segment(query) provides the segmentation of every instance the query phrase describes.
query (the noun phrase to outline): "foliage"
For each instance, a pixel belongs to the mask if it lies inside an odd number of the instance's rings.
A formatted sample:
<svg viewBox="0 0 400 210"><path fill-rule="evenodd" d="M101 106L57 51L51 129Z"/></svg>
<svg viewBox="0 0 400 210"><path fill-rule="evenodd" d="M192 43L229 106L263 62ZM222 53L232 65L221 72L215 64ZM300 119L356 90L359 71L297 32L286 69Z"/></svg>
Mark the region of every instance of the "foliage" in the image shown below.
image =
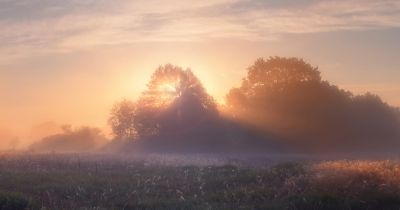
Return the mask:
<svg viewBox="0 0 400 210"><path fill-rule="evenodd" d="M136 137L137 133L135 129L135 123L134 123L136 107L134 103L125 99L120 102L116 103L113 107L111 111L110 117L108 122L116 138L121 139L131 139Z"/></svg>
<svg viewBox="0 0 400 210"><path fill-rule="evenodd" d="M156 141L162 140L168 146L166 142L169 140L173 141L181 139L181 145L195 139L200 139L202 134L216 132L217 128L212 128L212 126L217 127L219 122L217 107L212 97L208 95L198 78L188 69L184 70L179 67L168 64L158 68L153 74L146 90L142 94L136 102L130 102L125 100L115 105L110 118L109 122L117 139L122 139Z"/></svg>
<svg viewBox="0 0 400 210"><path fill-rule="evenodd" d="M146 89L135 103L125 100L114 105L109 122L113 130L116 139L142 140L133 147L137 148L144 147L156 149L163 146L172 148L189 146L198 148L202 147L229 147L236 144L238 148L270 148L289 151L338 152L352 152L356 149L360 152L380 152L384 151L395 152L393 145L400 146L400 112L382 101L379 97L370 93L355 95L323 80L318 69L301 59L295 58L271 57L267 59L259 58L250 68L240 87L231 89L226 98L227 115L219 116L219 111L213 98L207 94L199 79L189 70L168 64L160 67L153 73Z"/></svg>
<svg viewBox="0 0 400 210"><path fill-rule="evenodd" d="M138 108L137 112L138 124L137 129L141 136L149 136L159 133L163 133L174 132L189 123L195 123L213 116L217 113L216 105L212 97L208 95L199 80L189 69L185 70L179 67L168 64L164 66L161 66L154 72L148 85L148 90L144 92L138 101Z"/></svg>
<svg viewBox="0 0 400 210"><path fill-rule="evenodd" d="M399 143L400 135L400 122L398 116L398 111L384 103L379 97L369 93L364 95L355 96L321 79L319 69L298 58L271 57L265 60L259 58L248 70L247 77L243 79L242 85L238 88L233 88L227 96L227 104L232 117L257 128L262 131L273 133L284 138L290 142L283 142L293 148L332 150L337 149L353 149L356 144L361 150L366 148L373 149L388 148L388 144Z"/></svg>

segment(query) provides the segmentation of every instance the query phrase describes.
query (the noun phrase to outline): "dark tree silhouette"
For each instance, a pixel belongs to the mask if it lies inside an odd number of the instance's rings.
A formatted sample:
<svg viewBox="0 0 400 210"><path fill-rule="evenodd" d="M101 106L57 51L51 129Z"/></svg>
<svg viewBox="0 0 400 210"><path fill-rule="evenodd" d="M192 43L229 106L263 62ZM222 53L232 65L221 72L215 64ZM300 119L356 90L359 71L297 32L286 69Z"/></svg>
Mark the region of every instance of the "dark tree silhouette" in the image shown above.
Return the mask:
<svg viewBox="0 0 400 210"><path fill-rule="evenodd" d="M303 148L315 150L317 148L334 149L335 147L342 148L354 148L354 145L373 148L399 142L399 128L398 111L382 102L380 98L371 94L367 94L360 96L354 96L349 92L340 89L321 79L319 70L300 59L294 58L271 57L267 59L258 59L248 70L247 77L243 79L241 87L232 89L227 96L227 106L233 117L261 130L273 133L284 137L288 140L287 144L297 148Z"/></svg>
<svg viewBox="0 0 400 210"><path fill-rule="evenodd" d="M179 67L168 64L158 68L153 74L147 88L135 103L124 101L116 105L113 110L109 121L115 135L116 139L128 139L141 142L153 142L158 147L172 145L192 145L212 139L213 139L222 132L217 129L220 123L217 106L212 97L208 95L198 78L188 69L184 70Z"/></svg>
<svg viewBox="0 0 400 210"><path fill-rule="evenodd" d="M364 152L368 149L385 151L400 143L400 115L398 110L389 106L377 96L372 94L356 95L340 89L326 81L322 80L318 68L312 66L301 59L295 58L271 57L267 59L258 59L248 70L247 76L240 87L231 89L227 96L227 110L230 118L221 117L213 98L207 94L199 79L190 71L169 64L159 67L153 74L147 88L136 102L123 101L114 106L109 122L117 139L128 139L134 148L155 150L162 149L199 149L203 151L210 151L210 149L233 147L243 149L275 148L279 149L286 148L300 150L340 151L357 149ZM122 148L130 148L124 144Z"/></svg>
<svg viewBox="0 0 400 210"><path fill-rule="evenodd" d="M208 95L198 78L188 69L184 70L179 67L169 64L161 66L154 72L148 85L148 89L144 92L137 102L135 126L137 131L141 137L151 136L161 133L177 132L188 125L192 125L217 115L217 107L212 97Z"/></svg>

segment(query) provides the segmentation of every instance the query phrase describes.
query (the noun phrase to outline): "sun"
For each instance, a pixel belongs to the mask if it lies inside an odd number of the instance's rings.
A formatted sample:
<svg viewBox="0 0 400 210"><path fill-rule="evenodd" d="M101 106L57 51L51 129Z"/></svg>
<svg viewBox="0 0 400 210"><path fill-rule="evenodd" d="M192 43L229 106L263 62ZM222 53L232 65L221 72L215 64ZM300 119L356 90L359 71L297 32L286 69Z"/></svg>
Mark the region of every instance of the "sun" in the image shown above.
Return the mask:
<svg viewBox="0 0 400 210"><path fill-rule="evenodd" d="M160 84L158 88L159 88L159 91L167 93L175 93L177 92L177 88L175 83L173 82L166 82L161 84Z"/></svg>
<svg viewBox="0 0 400 210"><path fill-rule="evenodd" d="M180 83L178 79L170 80L172 79L165 79L167 80L160 81L157 85L154 97L155 97L156 101L155 105L160 106L167 106L173 102L174 102L176 98L178 98L180 94L179 91L179 85Z"/></svg>

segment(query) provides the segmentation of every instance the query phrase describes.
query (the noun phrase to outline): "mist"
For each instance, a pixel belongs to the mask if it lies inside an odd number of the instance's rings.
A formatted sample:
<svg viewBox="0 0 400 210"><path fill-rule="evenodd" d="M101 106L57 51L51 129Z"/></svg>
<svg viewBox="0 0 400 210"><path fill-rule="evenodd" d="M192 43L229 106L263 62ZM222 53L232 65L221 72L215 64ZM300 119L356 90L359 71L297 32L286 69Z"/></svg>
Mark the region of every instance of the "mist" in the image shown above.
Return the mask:
<svg viewBox="0 0 400 210"><path fill-rule="evenodd" d="M371 93L356 95L348 91L341 89L321 78L319 70L301 59L295 58L271 57L266 59L259 59L248 69L248 73L240 87L231 89L227 97L227 109L231 118L265 133L272 133L283 138L281 143L290 150L308 152L340 152L355 153L370 152L374 153L397 152L396 146L399 146L400 132L399 109L391 106L386 103L378 96Z"/></svg>
<svg viewBox="0 0 400 210"><path fill-rule="evenodd" d="M229 90L224 104L218 103L216 99L208 93L202 82L189 68L185 69L171 64L162 65L155 70L141 94L133 101L131 95L113 105L107 117L108 128L96 128L96 126L66 126L52 121L48 121L34 125L22 138L10 129L0 129L1 149L10 151L19 149L40 152L123 152L127 154L142 153L249 153L274 154L307 154L311 155L326 154L397 154L397 148L400 144L400 113L399 108L389 105L374 93L356 94L341 88L324 79L320 73L324 71L300 58L290 57L270 57L258 59L243 72L244 76L240 85Z"/></svg>
<svg viewBox="0 0 400 210"><path fill-rule="evenodd" d="M114 140L104 148L130 153L135 152L229 152L257 152L266 154L277 153L288 154L292 153L315 154L380 154L397 154L397 146L400 146L400 113L398 108L388 105L379 96L369 93L358 95L342 89L321 78L319 69L299 58L271 57L264 59L260 58L248 68L247 75L243 80L241 86L230 90L226 97L226 105L218 104L206 91L199 80L190 69L185 69L169 64L159 67L152 76L145 90L137 101L123 100L115 104L110 116L109 122L114 134Z"/></svg>
<svg viewBox="0 0 400 210"><path fill-rule="evenodd" d="M12 131L8 129L0 128L0 148L3 150L15 150L19 145L21 143L17 135L15 135Z"/></svg>
<svg viewBox="0 0 400 210"><path fill-rule="evenodd" d="M155 209L233 209L326 210L400 210L400 0L291 0L193 0L189 1L169 0L132 1L98 0L0 0L0 210Z"/></svg>
<svg viewBox="0 0 400 210"><path fill-rule="evenodd" d="M46 153L52 152L63 153L91 152L99 148L107 142L106 137L102 134L100 130L96 128L86 127L82 127L74 129L68 125L64 125L61 129L62 131L53 135L46 136L29 146L29 151L33 152Z"/></svg>

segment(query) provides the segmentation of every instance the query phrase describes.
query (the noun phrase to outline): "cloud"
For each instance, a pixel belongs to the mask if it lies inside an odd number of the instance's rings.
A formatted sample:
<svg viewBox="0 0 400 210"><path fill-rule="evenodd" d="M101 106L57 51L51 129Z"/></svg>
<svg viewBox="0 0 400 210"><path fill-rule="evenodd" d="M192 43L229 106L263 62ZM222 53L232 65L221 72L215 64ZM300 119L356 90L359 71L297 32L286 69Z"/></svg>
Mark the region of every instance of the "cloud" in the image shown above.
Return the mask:
<svg viewBox="0 0 400 210"><path fill-rule="evenodd" d="M122 0L117 2L110 0L69 0L65 1L57 0L24 0L20 1L0 0L0 53L8 56L33 53L62 52L97 46L108 45L127 44L139 42L168 42L199 41L222 38L258 41L278 39L282 34L293 33L299 34L349 30L368 30L400 27L400 2L396 0L342 0L334 1L320 0L282 1L238 0L178 1L144 0L132 1Z"/></svg>

